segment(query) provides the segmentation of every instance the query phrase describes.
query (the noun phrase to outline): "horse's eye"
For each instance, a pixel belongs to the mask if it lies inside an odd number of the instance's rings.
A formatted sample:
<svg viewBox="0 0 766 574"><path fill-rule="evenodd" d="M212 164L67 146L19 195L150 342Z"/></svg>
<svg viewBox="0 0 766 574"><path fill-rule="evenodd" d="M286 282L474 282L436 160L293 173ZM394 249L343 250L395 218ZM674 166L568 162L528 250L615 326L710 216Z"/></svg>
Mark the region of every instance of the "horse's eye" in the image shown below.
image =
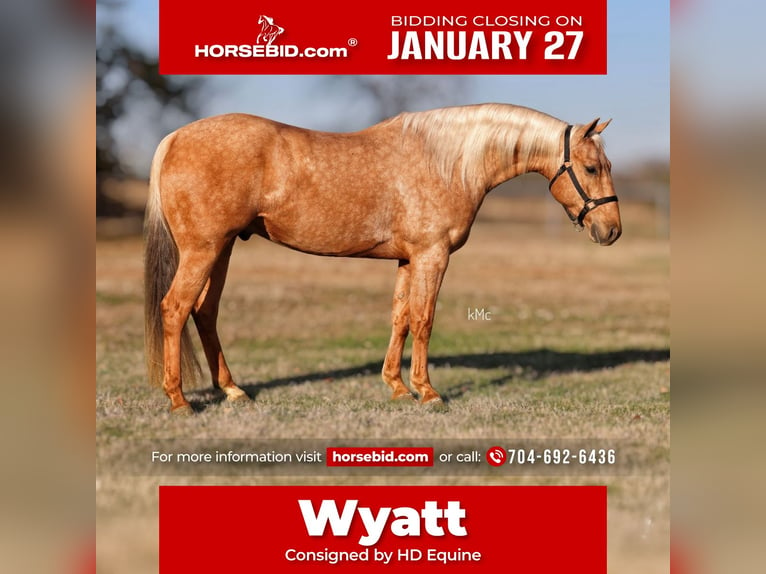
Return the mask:
<svg viewBox="0 0 766 574"><path fill-rule="evenodd" d="M585 168L587 173L592 174L596 174L597 172L597 168L594 166L586 166Z"/></svg>

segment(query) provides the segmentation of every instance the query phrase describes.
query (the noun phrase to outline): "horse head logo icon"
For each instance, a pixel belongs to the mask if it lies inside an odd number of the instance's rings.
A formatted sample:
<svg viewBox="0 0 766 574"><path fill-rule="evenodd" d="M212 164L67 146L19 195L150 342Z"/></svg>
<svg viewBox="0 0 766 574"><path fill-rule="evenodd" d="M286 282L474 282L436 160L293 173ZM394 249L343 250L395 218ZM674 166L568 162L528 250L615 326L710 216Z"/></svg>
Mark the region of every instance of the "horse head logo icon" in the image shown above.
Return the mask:
<svg viewBox="0 0 766 574"><path fill-rule="evenodd" d="M274 19L265 15L260 15L258 22L261 26L261 30L257 38L258 43L264 42L267 46L272 44L276 38L284 32L284 28L279 26L274 23Z"/></svg>

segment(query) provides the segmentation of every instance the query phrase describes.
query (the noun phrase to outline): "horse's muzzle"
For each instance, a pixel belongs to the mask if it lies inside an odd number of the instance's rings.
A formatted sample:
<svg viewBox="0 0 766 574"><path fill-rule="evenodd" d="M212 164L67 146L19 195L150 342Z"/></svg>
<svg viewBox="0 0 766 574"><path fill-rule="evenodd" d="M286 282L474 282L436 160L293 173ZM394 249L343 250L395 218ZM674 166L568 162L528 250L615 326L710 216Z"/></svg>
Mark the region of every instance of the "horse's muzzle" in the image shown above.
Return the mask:
<svg viewBox="0 0 766 574"><path fill-rule="evenodd" d="M608 246L614 243L621 235L622 231L620 225L603 225L593 224L590 228L590 237L592 241L602 246Z"/></svg>

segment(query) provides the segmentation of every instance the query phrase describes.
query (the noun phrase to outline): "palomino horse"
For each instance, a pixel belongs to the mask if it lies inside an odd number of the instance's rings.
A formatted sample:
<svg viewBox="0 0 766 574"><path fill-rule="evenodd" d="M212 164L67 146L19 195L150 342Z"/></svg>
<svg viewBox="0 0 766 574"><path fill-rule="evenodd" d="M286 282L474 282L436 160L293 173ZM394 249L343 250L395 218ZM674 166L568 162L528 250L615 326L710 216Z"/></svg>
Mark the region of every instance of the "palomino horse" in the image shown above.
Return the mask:
<svg viewBox="0 0 766 574"><path fill-rule="evenodd" d="M145 226L146 351L149 379L162 385L174 411L192 412L181 387L199 372L186 325L190 313L194 319L215 386L233 401L249 398L234 382L222 351L216 327L219 303L234 242L255 234L299 251L319 255L391 259L398 260L392 311L392 332L381 375L395 399L413 396L402 380L401 362L406 336L413 335L410 382L423 404L442 401L429 380L427 353L437 296L451 254L465 244L478 210L489 190L521 173L538 172L550 181L549 190L578 227L587 229L592 242L610 246L621 235L621 221L607 158L599 135L609 122L572 126L535 110L510 105L486 104L401 114L359 132L338 134L307 130L248 115L232 114L200 120L178 130L161 141L153 160Z"/></svg>

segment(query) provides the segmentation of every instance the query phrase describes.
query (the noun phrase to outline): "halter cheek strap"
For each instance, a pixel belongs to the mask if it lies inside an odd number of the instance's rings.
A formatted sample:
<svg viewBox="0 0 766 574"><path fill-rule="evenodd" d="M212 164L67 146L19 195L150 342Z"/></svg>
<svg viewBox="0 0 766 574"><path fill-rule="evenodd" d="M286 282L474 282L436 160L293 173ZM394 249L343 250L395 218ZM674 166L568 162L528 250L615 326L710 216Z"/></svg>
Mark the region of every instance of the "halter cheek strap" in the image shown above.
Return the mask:
<svg viewBox="0 0 766 574"><path fill-rule="evenodd" d="M573 185L582 199L584 204L578 215L574 217L565 206L565 211L570 219L579 230L582 230L584 226L583 221L586 215L597 207L604 204L618 201L617 195L594 199L589 197L582 187L575 174L572 165L570 155L570 139L573 126L568 124L564 134L564 159L562 164L557 172L549 182L549 191L558 178L564 173L568 174Z"/></svg>

